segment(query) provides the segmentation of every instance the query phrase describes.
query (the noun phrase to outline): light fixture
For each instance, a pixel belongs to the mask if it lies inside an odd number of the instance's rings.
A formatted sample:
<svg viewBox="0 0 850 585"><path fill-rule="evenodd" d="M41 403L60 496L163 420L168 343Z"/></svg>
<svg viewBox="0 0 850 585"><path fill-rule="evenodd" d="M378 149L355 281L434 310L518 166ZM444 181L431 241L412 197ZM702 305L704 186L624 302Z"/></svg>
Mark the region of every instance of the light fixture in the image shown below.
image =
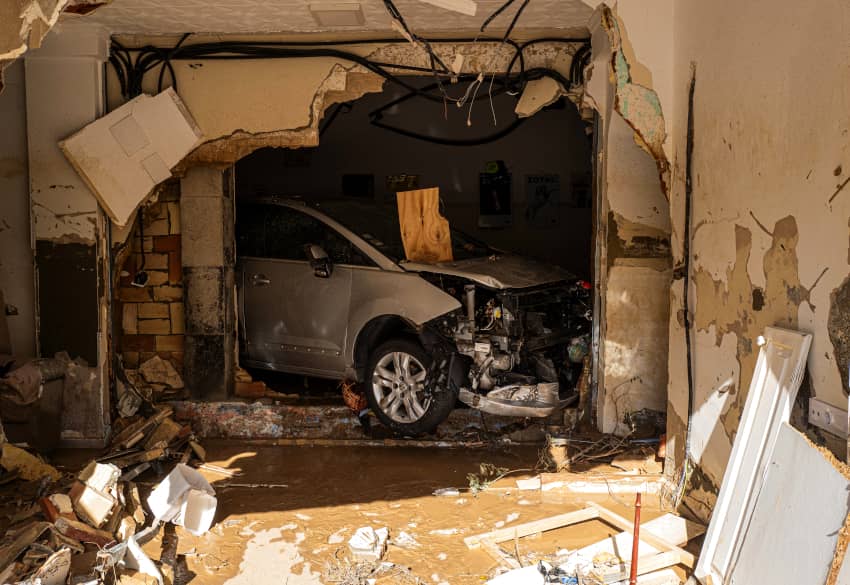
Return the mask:
<svg viewBox="0 0 850 585"><path fill-rule="evenodd" d="M360 26L364 24L365 20L361 7L359 3L323 3L309 4L309 9L317 24L324 27L345 27Z"/></svg>

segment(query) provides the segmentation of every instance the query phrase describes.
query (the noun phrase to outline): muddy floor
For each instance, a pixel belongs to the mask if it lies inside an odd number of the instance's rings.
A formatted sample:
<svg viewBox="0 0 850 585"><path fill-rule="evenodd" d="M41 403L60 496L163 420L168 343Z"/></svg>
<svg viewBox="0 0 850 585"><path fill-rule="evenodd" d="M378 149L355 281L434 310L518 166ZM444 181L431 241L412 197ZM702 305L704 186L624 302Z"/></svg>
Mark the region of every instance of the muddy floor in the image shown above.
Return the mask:
<svg viewBox="0 0 850 585"><path fill-rule="evenodd" d="M334 583L340 580L341 569L348 569L346 542L359 526L388 527L391 542L384 559L404 569L395 569L378 583L421 583L461 585L480 584L494 573L499 564L484 551L467 549L463 537L578 509L586 499L600 502L628 518L632 513L630 496L586 497L538 491L517 491L515 478L529 477L540 456L536 448L512 448L508 450L425 448L288 447L207 441L208 463L239 473L234 478L203 471L218 493L216 522L210 532L198 538L178 527L169 526L143 548L154 559L167 561L175 567L174 583L245 585L263 583L297 585ZM525 561L564 549L575 549L617 532L600 522L590 522L520 540L509 549ZM516 471L477 494L469 493L468 473L478 473L481 462ZM644 520L658 515L658 502L644 500ZM459 496L433 496L437 488L460 487ZM140 485L153 486L156 476L141 477Z"/></svg>

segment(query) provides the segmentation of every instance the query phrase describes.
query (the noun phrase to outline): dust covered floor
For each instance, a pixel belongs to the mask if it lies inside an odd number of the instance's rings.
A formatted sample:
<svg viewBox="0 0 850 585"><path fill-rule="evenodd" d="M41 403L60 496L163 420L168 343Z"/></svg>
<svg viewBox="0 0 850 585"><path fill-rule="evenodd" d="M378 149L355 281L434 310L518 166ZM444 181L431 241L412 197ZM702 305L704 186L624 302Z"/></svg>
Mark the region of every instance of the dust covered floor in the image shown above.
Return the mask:
<svg viewBox="0 0 850 585"><path fill-rule="evenodd" d="M206 441L208 463L241 473L234 478L207 471L202 471L215 488L219 502L214 527L199 538L171 524L143 548L153 559L167 561L175 567L174 583L246 585L260 583L299 585L336 583L332 569L346 566L347 541L359 526L388 527L392 544L404 531L419 544L414 546L390 545L384 560L409 569L409 573L389 575L377 583L420 583L461 585L482 583L499 565L484 551L467 549L462 538L512 524L530 521L581 508L584 501L597 501L626 517L632 516L632 495L592 496L536 491L517 491L514 479L531 476L540 455L535 447L514 447L509 450L424 448L261 446L231 441ZM550 555L561 549L575 549L618 532L601 522L589 522L518 541L520 557L538 554ZM513 470L529 470L512 474L475 496L468 492L468 473L477 473L482 462ZM645 497L644 521L658 515L658 502ZM434 496L435 488L461 487L460 496ZM141 477L139 484L150 488L158 479L153 475Z"/></svg>

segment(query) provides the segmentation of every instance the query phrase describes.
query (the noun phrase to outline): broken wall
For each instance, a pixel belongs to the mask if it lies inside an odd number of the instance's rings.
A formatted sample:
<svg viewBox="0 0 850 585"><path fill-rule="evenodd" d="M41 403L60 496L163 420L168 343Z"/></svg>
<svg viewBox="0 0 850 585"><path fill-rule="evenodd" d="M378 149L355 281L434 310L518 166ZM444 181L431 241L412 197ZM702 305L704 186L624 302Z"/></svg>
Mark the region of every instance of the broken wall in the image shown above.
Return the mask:
<svg viewBox="0 0 850 585"><path fill-rule="evenodd" d="M36 351L35 328L35 300L33 254L30 238L30 221L26 121L26 99L23 61L19 61L5 71L5 89L0 95L0 161L0 252L0 289L4 294L6 307L0 306L0 312L6 310L12 349L17 357L34 357Z"/></svg>
<svg viewBox="0 0 850 585"><path fill-rule="evenodd" d="M597 367L597 424L602 432L630 433L630 412L651 411L654 419L666 411L668 349L666 332L669 315L669 290L672 274L669 207L665 192L667 163L663 148L667 136L662 106L652 89L638 84L633 76L634 50L614 13L604 5L597 10L591 23L593 53L586 97L600 115L597 140L596 183L597 196L596 307L598 330L594 339L599 348ZM657 2L660 15L673 9L669 3ZM654 42L663 44L664 34L659 34Z"/></svg>
<svg viewBox="0 0 850 585"><path fill-rule="evenodd" d="M675 164L673 186L674 252L681 259L684 213L687 104L689 79L695 74L693 112L692 289L695 390L692 447L709 505L724 470L757 357L756 339L768 324L810 331L814 337L808 365L811 395L842 409L847 409L848 318L850 311L844 292L850 271L848 219L850 215L850 190L845 188L850 177L850 45L844 42L850 21L850 4L838 1L823 2L814 7L802 3L757 1L742 4L726 0L709 3L687 0L675 4ZM680 430L687 419L686 393L684 376L683 369L671 370L671 406ZM679 320L671 319L671 362L684 363L684 334ZM681 307L682 287L676 287L672 303Z"/></svg>
<svg viewBox="0 0 850 585"><path fill-rule="evenodd" d="M115 314L121 316L120 332L116 344L126 368L134 369L156 355L171 362L179 373L183 369L184 335L184 297L181 252L180 189L178 181L168 181L160 191L156 202L142 209L138 215L129 243L130 251L120 270ZM133 278L141 269L149 276L145 287L132 286ZM139 230L139 222L143 222L143 229Z"/></svg>

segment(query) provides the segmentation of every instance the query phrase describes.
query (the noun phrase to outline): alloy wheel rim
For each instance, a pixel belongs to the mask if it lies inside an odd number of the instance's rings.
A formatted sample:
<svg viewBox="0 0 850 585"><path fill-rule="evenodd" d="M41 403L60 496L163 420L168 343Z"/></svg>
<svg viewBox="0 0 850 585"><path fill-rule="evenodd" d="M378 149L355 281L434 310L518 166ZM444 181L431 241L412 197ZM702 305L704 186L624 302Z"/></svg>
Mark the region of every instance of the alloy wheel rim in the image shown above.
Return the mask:
<svg viewBox="0 0 850 585"><path fill-rule="evenodd" d="M372 382L372 390L381 411L394 421L401 423L412 423L421 419L427 411L432 398L425 395L425 382L427 375L427 370L417 358L405 352L398 351L387 353L379 359L374 370Z"/></svg>

